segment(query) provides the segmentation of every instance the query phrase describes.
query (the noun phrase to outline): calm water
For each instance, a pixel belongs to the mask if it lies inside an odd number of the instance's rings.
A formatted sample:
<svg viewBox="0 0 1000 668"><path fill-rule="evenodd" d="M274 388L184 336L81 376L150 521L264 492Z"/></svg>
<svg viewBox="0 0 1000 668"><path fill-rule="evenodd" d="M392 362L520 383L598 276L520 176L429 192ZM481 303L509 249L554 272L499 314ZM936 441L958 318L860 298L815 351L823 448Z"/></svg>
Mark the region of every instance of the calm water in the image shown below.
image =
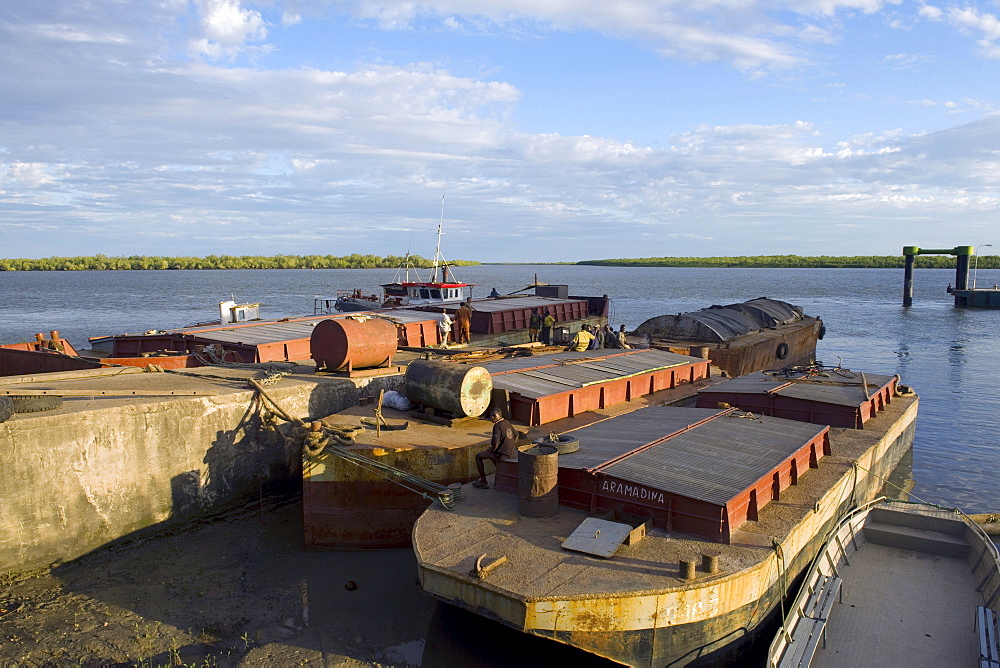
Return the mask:
<svg viewBox="0 0 1000 668"><path fill-rule="evenodd" d="M968 512L1000 512L1000 445L996 436L997 380L1000 376L1000 310L956 310L944 288L954 277L951 270L917 270L914 307L901 308L902 270L865 270L610 268L570 266L483 266L457 269L459 279L477 284L473 295L484 296L495 286L502 294L524 287L534 280L571 285L571 295L608 294L613 300L612 322L633 328L649 317L766 296L801 305L808 314L823 317L828 335L819 345L818 358L834 365L840 357L848 368L887 374L897 373L922 396L914 454L914 495L928 501L959 506ZM263 318L311 314L313 295L335 295L337 289L360 287L370 291L393 279L395 270L247 270L239 271L35 272L0 272L0 342L30 340L35 333L57 329L78 348L84 348L88 336L171 328L217 318L217 302L226 299L261 302ZM1000 270L978 270L978 285L1000 284Z"/></svg>

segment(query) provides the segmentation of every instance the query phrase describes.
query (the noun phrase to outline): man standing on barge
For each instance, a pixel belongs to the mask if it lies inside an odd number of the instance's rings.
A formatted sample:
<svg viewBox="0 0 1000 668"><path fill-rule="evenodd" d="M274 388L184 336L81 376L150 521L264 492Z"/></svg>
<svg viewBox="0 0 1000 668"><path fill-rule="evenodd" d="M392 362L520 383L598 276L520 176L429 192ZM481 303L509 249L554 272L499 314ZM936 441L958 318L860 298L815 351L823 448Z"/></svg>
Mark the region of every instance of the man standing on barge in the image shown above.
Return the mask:
<svg viewBox="0 0 1000 668"><path fill-rule="evenodd" d="M551 339L552 327L556 324L556 319L551 314L550 310L546 307L543 313L541 336L541 342L546 345L551 345Z"/></svg>
<svg viewBox="0 0 1000 668"><path fill-rule="evenodd" d="M529 321L529 341L534 342L538 341L539 330L541 329L542 317L537 308L533 308Z"/></svg>
<svg viewBox="0 0 1000 668"><path fill-rule="evenodd" d="M472 315L471 304L471 300L467 299L459 308L456 313L455 320L458 330L457 335L459 344L466 344L470 343L471 337L471 319Z"/></svg>
<svg viewBox="0 0 1000 668"><path fill-rule="evenodd" d="M490 411L490 419L494 423L490 448L476 454L476 464L480 478L472 482L473 486L482 489L488 489L489 485L487 481L484 464L485 460L493 461L494 465L499 462L512 457L516 454L516 445L518 437L518 433L509 420L504 419L501 410L493 407Z"/></svg>
<svg viewBox="0 0 1000 668"><path fill-rule="evenodd" d="M452 320L448 314L448 313L442 310L438 317L438 324L441 335L441 347L447 349L452 326Z"/></svg>

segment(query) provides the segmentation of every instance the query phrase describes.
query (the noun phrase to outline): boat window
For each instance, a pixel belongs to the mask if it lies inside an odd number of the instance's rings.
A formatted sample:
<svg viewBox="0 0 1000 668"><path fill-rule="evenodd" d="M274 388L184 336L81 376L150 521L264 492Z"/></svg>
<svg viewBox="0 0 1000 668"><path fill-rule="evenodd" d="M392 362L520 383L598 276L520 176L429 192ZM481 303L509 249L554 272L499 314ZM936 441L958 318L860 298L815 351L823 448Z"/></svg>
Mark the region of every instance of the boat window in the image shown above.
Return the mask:
<svg viewBox="0 0 1000 668"><path fill-rule="evenodd" d="M424 299L426 299L430 298L430 294L428 289L424 288L420 288L420 297Z"/></svg>
<svg viewBox="0 0 1000 668"><path fill-rule="evenodd" d="M410 289L410 297L415 298L419 296L417 288L414 288Z"/></svg>
<svg viewBox="0 0 1000 668"><path fill-rule="evenodd" d="M441 291L438 289L432 289L430 290L431 296L432 298L437 299L441 299Z"/></svg>

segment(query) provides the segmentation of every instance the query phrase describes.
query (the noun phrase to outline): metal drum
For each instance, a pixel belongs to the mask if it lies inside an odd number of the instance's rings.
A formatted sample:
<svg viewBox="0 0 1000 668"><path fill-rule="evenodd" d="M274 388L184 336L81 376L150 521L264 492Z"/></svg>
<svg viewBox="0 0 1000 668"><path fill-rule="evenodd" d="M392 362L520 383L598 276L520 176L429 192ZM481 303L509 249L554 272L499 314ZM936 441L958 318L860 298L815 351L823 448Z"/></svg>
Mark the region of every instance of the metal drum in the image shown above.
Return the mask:
<svg viewBox="0 0 1000 668"><path fill-rule="evenodd" d="M449 362L422 360L415 360L408 365L405 377L405 394L411 401L445 411L455 417L479 416L489 408L493 384L491 376L485 368Z"/></svg>
<svg viewBox="0 0 1000 668"><path fill-rule="evenodd" d="M550 517L558 513L558 450L555 446L531 444L518 448L518 482L519 496L518 511L522 516L537 518Z"/></svg>
<svg viewBox="0 0 1000 668"><path fill-rule="evenodd" d="M314 327L310 340L311 355L319 370L325 369L330 371L380 366L390 363L397 349L397 333L395 325L381 318L369 318L361 320L351 318L324 319Z"/></svg>

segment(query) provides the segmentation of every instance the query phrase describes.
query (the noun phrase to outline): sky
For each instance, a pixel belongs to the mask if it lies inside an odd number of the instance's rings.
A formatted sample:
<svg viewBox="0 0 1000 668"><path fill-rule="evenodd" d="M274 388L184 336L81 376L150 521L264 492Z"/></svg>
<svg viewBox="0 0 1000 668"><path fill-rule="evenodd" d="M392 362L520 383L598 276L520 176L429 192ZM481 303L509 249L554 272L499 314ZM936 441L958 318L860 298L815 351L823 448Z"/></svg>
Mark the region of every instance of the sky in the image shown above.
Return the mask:
<svg viewBox="0 0 1000 668"><path fill-rule="evenodd" d="M900 255L904 244L936 248L994 243L1000 191L1000 0L899 0L271 0L0 0L0 258L109 255L433 255L440 221L444 258L500 263L664 256L797 255Z"/></svg>

